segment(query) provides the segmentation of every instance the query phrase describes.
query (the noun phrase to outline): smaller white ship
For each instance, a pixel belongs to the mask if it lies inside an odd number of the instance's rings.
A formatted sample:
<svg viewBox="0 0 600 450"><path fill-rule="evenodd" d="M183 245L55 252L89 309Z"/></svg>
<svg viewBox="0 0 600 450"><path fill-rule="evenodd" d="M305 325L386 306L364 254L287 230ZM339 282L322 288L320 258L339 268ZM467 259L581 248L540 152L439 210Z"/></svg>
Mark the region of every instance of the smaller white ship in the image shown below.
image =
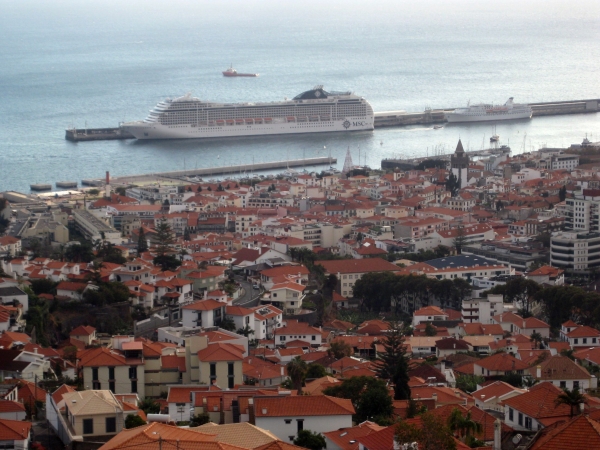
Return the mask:
<svg viewBox="0 0 600 450"><path fill-rule="evenodd" d="M498 121L505 120L528 119L532 118L532 108L526 104L518 104L513 102L513 96L503 105L483 104L469 105L465 108L459 108L450 113L445 114L447 121L451 123L463 122Z"/></svg>

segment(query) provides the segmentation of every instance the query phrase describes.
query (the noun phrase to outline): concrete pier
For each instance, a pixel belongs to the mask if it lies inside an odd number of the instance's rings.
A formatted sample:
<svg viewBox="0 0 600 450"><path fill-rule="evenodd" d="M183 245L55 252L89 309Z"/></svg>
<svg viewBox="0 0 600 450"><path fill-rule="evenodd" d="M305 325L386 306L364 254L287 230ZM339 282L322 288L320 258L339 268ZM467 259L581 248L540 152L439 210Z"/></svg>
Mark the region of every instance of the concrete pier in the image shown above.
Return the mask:
<svg viewBox="0 0 600 450"><path fill-rule="evenodd" d="M65 132L65 139L74 142L84 141L107 140L130 139L134 139L134 136L129 133L124 131L119 127L115 128L101 128L93 129L89 128L81 129L67 129Z"/></svg>
<svg viewBox="0 0 600 450"><path fill-rule="evenodd" d="M55 184L57 188L76 188L78 184L77 181L59 181L55 183Z"/></svg>
<svg viewBox="0 0 600 450"><path fill-rule="evenodd" d="M445 109L429 109L422 112L391 111L383 112L376 112L374 124L376 128L383 127L415 125L432 124L441 124L446 122L445 114L453 111L458 108L449 108ZM600 111L600 99L590 99L588 100L580 100L536 103L530 103L533 117L543 116L572 114L593 113ZM473 122L469 124L484 123L482 122ZM494 123L494 121L490 121L487 123Z"/></svg>
<svg viewBox="0 0 600 450"><path fill-rule="evenodd" d="M43 191L50 190L52 189L52 185L50 184L32 184L31 183L30 188L32 191Z"/></svg>
<svg viewBox="0 0 600 450"><path fill-rule="evenodd" d="M337 164L337 159L333 157L317 157L295 160L266 162L262 163L245 164L208 168L163 172L158 172L149 174L145 174L122 176L111 176L111 184L124 184L137 181L146 180L150 177L155 178L159 177L176 179L184 177L209 177L225 175L238 175L242 173L246 176L251 172L265 170L282 169L298 167L304 167ZM104 183L104 179L84 179L81 184L89 186L102 186Z"/></svg>

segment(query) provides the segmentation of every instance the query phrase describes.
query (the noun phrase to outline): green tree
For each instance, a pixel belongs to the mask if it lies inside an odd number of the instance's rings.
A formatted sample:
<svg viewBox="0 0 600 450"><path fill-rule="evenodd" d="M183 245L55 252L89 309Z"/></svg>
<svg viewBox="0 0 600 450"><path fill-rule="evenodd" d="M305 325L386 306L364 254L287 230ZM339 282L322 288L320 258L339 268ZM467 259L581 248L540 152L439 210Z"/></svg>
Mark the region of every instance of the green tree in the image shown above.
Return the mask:
<svg viewBox="0 0 600 450"><path fill-rule="evenodd" d="M160 405L157 401L152 398L148 397L146 397L140 402L139 407L146 414L156 414L160 413Z"/></svg>
<svg viewBox="0 0 600 450"><path fill-rule="evenodd" d="M427 323L425 327L425 335L428 336L432 337L437 335L437 329L432 325L433 324Z"/></svg>
<svg viewBox="0 0 600 450"><path fill-rule="evenodd" d="M469 394L477 390L477 386L482 384L485 380L485 378L481 376L477 375L472 375L466 374L468 375L459 375L456 379L456 387L461 390Z"/></svg>
<svg viewBox="0 0 600 450"><path fill-rule="evenodd" d="M400 421L396 426L395 435L395 439L400 445L409 444L416 442L419 450L456 450L457 446L450 429L444 422L442 418L429 412L427 412L421 415L422 427L415 426L404 421Z"/></svg>
<svg viewBox="0 0 600 450"><path fill-rule="evenodd" d="M460 224L457 228L457 233L452 242L452 246L454 247L457 253L457 254L461 254L462 250L462 249L467 243L467 239L465 234L464 227Z"/></svg>
<svg viewBox="0 0 600 450"><path fill-rule="evenodd" d="M181 261L175 256L174 257L172 248L175 243L175 238L171 228L167 221L164 219L160 219L156 226L156 234L155 238L156 244L156 252L157 256L154 258L153 263L161 267L163 271L175 269L181 265Z"/></svg>
<svg viewBox="0 0 600 450"><path fill-rule="evenodd" d="M200 413L202 414L197 414L192 416L190 420L189 426L192 427L197 427L205 424L210 422L210 418L208 414L206 413Z"/></svg>
<svg viewBox="0 0 600 450"><path fill-rule="evenodd" d="M450 174L446 182L446 190L449 191L452 197L456 197L457 196L460 189L460 184L458 179L454 173L450 173Z"/></svg>
<svg viewBox="0 0 600 450"><path fill-rule="evenodd" d="M326 395L349 399L355 408L356 412L354 419L355 422L362 422L366 420L373 420L379 422L383 425L392 415L393 411L393 403L385 381L377 378L365 376L347 378L341 383L326 388L323 392Z"/></svg>
<svg viewBox="0 0 600 450"><path fill-rule="evenodd" d="M236 326L233 320L229 317L225 317L219 324L219 327L226 330L230 331L234 331L236 330Z"/></svg>
<svg viewBox="0 0 600 450"><path fill-rule="evenodd" d="M254 334L254 330L248 325L247 324L245 328L241 328L236 330L236 334L242 335L246 337L250 337L249 336Z"/></svg>
<svg viewBox="0 0 600 450"><path fill-rule="evenodd" d="M567 191L566 185L563 185L559 190L558 194L559 198L560 203L561 202L565 201L566 197Z"/></svg>
<svg viewBox="0 0 600 450"><path fill-rule="evenodd" d="M145 422L139 415L135 414L129 414L125 419L125 428L128 429L134 428L146 424L146 420Z"/></svg>
<svg viewBox="0 0 600 450"><path fill-rule="evenodd" d="M585 396L579 392L578 387L571 390L564 388L562 393L558 395L555 401L555 405L558 406L562 404L566 405L570 407L570 417L581 413L580 405L587 403Z"/></svg>
<svg viewBox="0 0 600 450"><path fill-rule="evenodd" d="M302 386L305 376L307 369L307 363L298 356L291 360L287 365L287 371L290 378L295 389L297 389L300 396L302 393Z"/></svg>
<svg viewBox="0 0 600 450"><path fill-rule="evenodd" d="M321 434L313 432L309 430L300 430L297 435L293 441L294 445L305 448L311 450L322 450L326 448L326 443L325 439Z"/></svg>
<svg viewBox="0 0 600 450"><path fill-rule="evenodd" d="M138 254L140 254L147 251L148 249L148 245L143 228L144 227L140 227L138 231L138 241L137 248Z"/></svg>
<svg viewBox="0 0 600 450"><path fill-rule="evenodd" d="M469 437L482 432L482 425L471 418L471 411L467 412L464 416L459 408L454 408L448 418L448 426L457 436L464 443Z"/></svg>
<svg viewBox="0 0 600 450"><path fill-rule="evenodd" d="M122 186L120 186L115 189L116 194L117 194L121 196L126 196L126 188Z"/></svg>
<svg viewBox="0 0 600 450"><path fill-rule="evenodd" d="M124 264L127 260L123 255L121 250L117 248L114 244L105 241L98 248L96 253L96 257L101 258L103 262L118 264Z"/></svg>
<svg viewBox="0 0 600 450"><path fill-rule="evenodd" d="M87 262L91 262L94 258L91 242L84 240L73 243L69 244L66 248L64 253L65 257L68 261L76 263Z"/></svg>
<svg viewBox="0 0 600 450"><path fill-rule="evenodd" d="M406 418L413 418L417 416L426 412L427 410L426 406L416 400L415 400L411 398L409 399L408 400L408 405L406 411Z"/></svg>
<svg viewBox="0 0 600 450"><path fill-rule="evenodd" d="M343 340L331 342L328 352L329 355L337 360L341 359L345 357L353 355L353 348Z"/></svg>
<svg viewBox="0 0 600 450"><path fill-rule="evenodd" d="M530 337L533 342L534 342L536 350L539 347L543 341L543 337L540 332L534 331L531 335Z"/></svg>
<svg viewBox="0 0 600 450"><path fill-rule="evenodd" d="M309 363L307 369L305 376L306 379L314 379L321 378L327 376L327 373L325 367L320 364L316 363Z"/></svg>
<svg viewBox="0 0 600 450"><path fill-rule="evenodd" d="M378 377L388 380L394 384L394 400L406 400L410 398L410 393L408 369L408 358L404 344L405 331L403 325L397 322L389 322L389 330L381 341L384 351L377 355L376 368Z"/></svg>

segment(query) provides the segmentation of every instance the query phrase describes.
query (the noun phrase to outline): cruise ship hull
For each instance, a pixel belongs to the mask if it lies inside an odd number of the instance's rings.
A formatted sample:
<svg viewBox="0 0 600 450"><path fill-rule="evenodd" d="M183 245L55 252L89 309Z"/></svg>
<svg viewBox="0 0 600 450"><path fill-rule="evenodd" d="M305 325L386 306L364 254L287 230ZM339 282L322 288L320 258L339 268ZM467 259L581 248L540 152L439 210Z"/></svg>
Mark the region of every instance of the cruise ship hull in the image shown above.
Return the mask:
<svg viewBox="0 0 600 450"><path fill-rule="evenodd" d="M492 122L510 120L531 119L533 113L525 111L526 112L520 112L500 114L472 114L450 113L446 114L446 118L449 123L480 122Z"/></svg>
<svg viewBox="0 0 600 450"><path fill-rule="evenodd" d="M205 126L179 125L168 126L157 123L149 123L142 121L125 123L121 125L122 129L130 133L138 139L187 139L233 137L308 133L333 132L369 131L374 129L374 116L366 118L354 118L350 117L343 120L338 120L307 122L290 122L274 119L272 123L254 124L240 124Z"/></svg>

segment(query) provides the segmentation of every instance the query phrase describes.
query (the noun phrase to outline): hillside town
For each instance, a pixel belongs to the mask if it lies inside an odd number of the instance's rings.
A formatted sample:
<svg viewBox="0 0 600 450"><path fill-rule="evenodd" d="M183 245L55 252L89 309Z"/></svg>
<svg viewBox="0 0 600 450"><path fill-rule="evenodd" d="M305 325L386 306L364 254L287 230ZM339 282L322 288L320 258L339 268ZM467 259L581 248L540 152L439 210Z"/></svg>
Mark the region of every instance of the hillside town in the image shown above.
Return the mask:
<svg viewBox="0 0 600 450"><path fill-rule="evenodd" d="M289 170L283 175L217 180L166 178L114 183L107 172L103 186L39 196L7 191L0 196L0 448L119 450L124 449L327 450L449 450L475 448L490 450L600 448L600 218L600 147L588 142L567 149L549 148L511 156L509 148L486 156L469 156L460 140L450 158L425 158L409 167L377 170L355 165L348 151L343 169L314 172Z"/></svg>

